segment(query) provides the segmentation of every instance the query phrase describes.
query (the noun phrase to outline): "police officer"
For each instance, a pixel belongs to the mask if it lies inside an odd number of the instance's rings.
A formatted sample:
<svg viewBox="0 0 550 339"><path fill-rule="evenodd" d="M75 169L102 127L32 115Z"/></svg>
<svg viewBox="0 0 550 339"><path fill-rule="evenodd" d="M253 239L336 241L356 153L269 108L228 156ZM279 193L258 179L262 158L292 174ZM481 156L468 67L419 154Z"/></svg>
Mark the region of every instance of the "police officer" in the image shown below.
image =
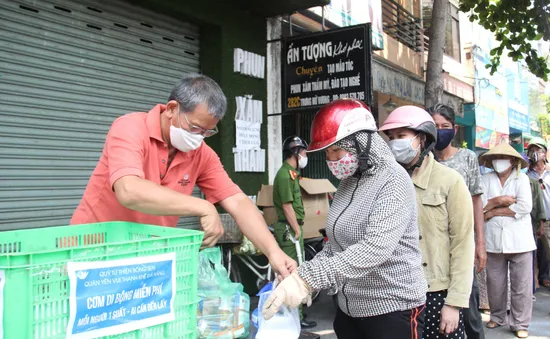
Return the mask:
<svg viewBox="0 0 550 339"><path fill-rule="evenodd" d="M300 178L300 170L306 167L308 159L306 152L308 145L304 140L297 136L292 136L285 139L283 146L283 155L285 160L282 166L277 173L274 180L273 199L278 219L274 227L276 240L283 251L290 257L298 262L298 255L295 245L292 240L291 236L299 240L302 253L304 259L302 227L304 218L304 209L299 182ZM306 320L300 305L301 328L310 328L316 326L316 322Z"/></svg>

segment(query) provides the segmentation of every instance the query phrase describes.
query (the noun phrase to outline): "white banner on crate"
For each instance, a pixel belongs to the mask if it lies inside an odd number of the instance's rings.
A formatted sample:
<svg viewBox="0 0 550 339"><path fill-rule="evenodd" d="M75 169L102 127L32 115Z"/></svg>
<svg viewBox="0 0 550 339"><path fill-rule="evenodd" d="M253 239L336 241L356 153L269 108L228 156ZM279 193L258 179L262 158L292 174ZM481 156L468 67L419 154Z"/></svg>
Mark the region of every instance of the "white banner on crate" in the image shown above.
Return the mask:
<svg viewBox="0 0 550 339"><path fill-rule="evenodd" d="M265 150L261 149L241 150L234 148L233 150L234 154L235 172L265 172Z"/></svg>
<svg viewBox="0 0 550 339"><path fill-rule="evenodd" d="M2 270L0 270L0 339L3 339L3 316L4 296L5 276L5 272Z"/></svg>
<svg viewBox="0 0 550 339"><path fill-rule="evenodd" d="M66 338L87 339L119 334L157 325L175 320L174 304L176 292L176 256L173 252L159 255L108 261L82 262L68 262L67 267L70 284L70 315Z"/></svg>
<svg viewBox="0 0 550 339"><path fill-rule="evenodd" d="M260 148L261 144L261 139L260 135L261 123L257 123L244 121L240 120L236 120L236 148L240 150L256 149Z"/></svg>

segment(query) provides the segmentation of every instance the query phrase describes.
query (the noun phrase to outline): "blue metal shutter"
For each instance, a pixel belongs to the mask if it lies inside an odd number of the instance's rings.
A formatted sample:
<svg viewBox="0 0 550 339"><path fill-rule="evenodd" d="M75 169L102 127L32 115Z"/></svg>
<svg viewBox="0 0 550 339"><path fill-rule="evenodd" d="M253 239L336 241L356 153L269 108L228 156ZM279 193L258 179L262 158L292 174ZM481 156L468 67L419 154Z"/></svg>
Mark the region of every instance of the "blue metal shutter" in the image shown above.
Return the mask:
<svg viewBox="0 0 550 339"><path fill-rule="evenodd" d="M107 131L115 118L129 112L147 111L155 104L165 102L173 85L186 73L199 71L199 41L198 27L118 1L2 0L0 7L0 230L61 225L66 225L80 200L84 189L101 153ZM184 218L180 226L196 227L196 218Z"/></svg>

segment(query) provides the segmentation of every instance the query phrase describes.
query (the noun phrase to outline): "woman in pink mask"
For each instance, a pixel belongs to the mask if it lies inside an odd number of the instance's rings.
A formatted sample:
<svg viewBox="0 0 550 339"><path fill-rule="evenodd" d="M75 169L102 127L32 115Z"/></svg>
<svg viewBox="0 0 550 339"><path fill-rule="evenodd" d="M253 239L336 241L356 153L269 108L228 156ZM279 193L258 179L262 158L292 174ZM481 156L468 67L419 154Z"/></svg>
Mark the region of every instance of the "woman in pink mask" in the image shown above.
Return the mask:
<svg viewBox="0 0 550 339"><path fill-rule="evenodd" d="M326 227L329 243L313 260L303 263L296 272L281 282L264 305L263 318L271 318L283 303L292 308L307 300L313 290L337 289L339 307L334 323L334 331L339 339L422 338L423 313L427 283L423 274L417 222L417 211L414 196L414 188L406 172L395 160L388 146L378 134L374 118L365 103L352 99L340 99L327 104L316 115L312 125L309 152L325 151L328 168L341 181L329 211Z"/></svg>

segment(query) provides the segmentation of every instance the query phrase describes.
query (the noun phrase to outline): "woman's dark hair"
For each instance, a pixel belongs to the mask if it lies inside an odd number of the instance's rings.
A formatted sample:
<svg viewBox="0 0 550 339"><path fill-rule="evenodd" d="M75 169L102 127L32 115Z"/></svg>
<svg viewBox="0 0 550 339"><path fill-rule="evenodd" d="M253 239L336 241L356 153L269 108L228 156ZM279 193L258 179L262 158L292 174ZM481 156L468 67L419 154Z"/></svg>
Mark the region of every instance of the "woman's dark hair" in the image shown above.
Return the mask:
<svg viewBox="0 0 550 339"><path fill-rule="evenodd" d="M426 145L427 144L433 141L429 141L433 139L429 139L427 134L423 132L415 132L419 134L419 139L421 146L422 149L425 149Z"/></svg>
<svg viewBox="0 0 550 339"><path fill-rule="evenodd" d="M438 114L442 116L447 120L452 123L453 127L455 124L455 118L456 114L453 109L449 106L442 104L436 104L436 105L425 109L432 117L437 114Z"/></svg>

